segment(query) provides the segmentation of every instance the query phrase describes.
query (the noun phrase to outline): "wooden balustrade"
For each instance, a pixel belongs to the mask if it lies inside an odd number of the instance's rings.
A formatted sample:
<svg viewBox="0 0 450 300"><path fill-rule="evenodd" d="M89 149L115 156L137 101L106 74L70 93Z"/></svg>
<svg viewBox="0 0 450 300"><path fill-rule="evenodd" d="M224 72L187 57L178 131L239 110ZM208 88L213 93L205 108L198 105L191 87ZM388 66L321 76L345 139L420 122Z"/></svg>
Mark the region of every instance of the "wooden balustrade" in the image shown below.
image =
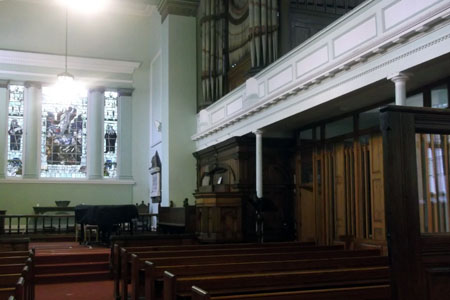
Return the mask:
<svg viewBox="0 0 450 300"><path fill-rule="evenodd" d="M61 234L68 233L73 233L75 230L75 218L74 214L41 214L19 215L0 215L0 222L2 230L0 231L0 235L23 234L55 233ZM137 222L138 226L133 226L135 231L145 232L151 230L151 218L158 215L147 213L140 213ZM120 224L121 231L130 229L130 224Z"/></svg>

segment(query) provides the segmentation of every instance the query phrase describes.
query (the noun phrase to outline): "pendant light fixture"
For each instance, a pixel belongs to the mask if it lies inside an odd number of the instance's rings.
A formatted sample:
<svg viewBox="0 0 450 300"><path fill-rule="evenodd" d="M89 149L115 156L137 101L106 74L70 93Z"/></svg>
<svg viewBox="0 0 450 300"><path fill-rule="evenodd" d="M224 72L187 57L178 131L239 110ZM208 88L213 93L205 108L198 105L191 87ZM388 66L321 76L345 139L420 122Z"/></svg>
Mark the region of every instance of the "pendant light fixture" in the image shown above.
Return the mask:
<svg viewBox="0 0 450 300"><path fill-rule="evenodd" d="M67 64L68 58L68 4L66 5L65 26L65 67L64 72L61 73L57 75L58 80L58 84L65 85L65 86L69 85L73 83L75 79L73 75L67 71L67 67L68 63Z"/></svg>

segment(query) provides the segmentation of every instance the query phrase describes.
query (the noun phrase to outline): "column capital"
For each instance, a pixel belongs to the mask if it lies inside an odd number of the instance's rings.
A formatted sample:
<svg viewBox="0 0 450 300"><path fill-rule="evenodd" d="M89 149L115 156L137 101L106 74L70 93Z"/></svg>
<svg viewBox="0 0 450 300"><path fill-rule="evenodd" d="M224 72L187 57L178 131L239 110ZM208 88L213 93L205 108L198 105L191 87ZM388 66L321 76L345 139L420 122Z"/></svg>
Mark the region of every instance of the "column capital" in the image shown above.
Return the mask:
<svg viewBox="0 0 450 300"><path fill-rule="evenodd" d="M105 87L99 86L97 87L93 87L89 88L89 93L97 92L100 93L104 93L105 91Z"/></svg>
<svg viewBox="0 0 450 300"><path fill-rule="evenodd" d="M134 89L130 88L121 88L117 90L119 98L120 97L131 97L133 93Z"/></svg>
<svg viewBox="0 0 450 300"><path fill-rule="evenodd" d="M393 81L394 83L399 82L406 82L410 77L411 79L412 75L411 73L401 72L396 72L398 73L394 73L388 76L387 79Z"/></svg>
<svg viewBox="0 0 450 300"><path fill-rule="evenodd" d="M200 0L160 0L158 6L158 10L161 16L161 21L162 23L169 14L173 15L190 16L194 17L197 15L197 11L199 4Z"/></svg>
<svg viewBox="0 0 450 300"><path fill-rule="evenodd" d="M7 88L9 84L9 81L4 80L0 80L0 88Z"/></svg>
<svg viewBox="0 0 450 300"><path fill-rule="evenodd" d="M42 83L40 82L32 81L28 81L24 83L24 85L27 89L28 88L32 87L40 89L42 88Z"/></svg>
<svg viewBox="0 0 450 300"><path fill-rule="evenodd" d="M264 131L262 129L258 129L251 132L254 133L256 135L262 135Z"/></svg>

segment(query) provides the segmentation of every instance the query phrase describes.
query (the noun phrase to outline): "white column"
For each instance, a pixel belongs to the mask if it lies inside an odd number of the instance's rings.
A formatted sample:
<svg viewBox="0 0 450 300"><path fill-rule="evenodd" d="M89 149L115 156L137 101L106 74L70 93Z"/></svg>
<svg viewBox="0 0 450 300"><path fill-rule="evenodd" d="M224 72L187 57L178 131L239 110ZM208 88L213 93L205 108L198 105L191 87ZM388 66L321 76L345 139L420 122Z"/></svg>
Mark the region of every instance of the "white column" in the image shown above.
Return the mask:
<svg viewBox="0 0 450 300"><path fill-rule="evenodd" d="M257 130L253 132L256 136L256 194L258 198L262 198L263 196L263 168L262 147L262 133L264 133L260 130Z"/></svg>
<svg viewBox="0 0 450 300"><path fill-rule="evenodd" d="M132 89L119 89L118 110L118 179L132 179L132 110Z"/></svg>
<svg viewBox="0 0 450 300"><path fill-rule="evenodd" d="M402 105L402 106L406 105L406 81L410 78L410 74L399 72L401 73L395 73L387 77L389 78L386 79L393 81L395 84L395 104L398 105Z"/></svg>
<svg viewBox="0 0 450 300"><path fill-rule="evenodd" d="M0 179L6 177L7 155L7 149L8 141L7 143L8 135L7 133L8 129L8 116L9 96L8 83L0 81Z"/></svg>
<svg viewBox="0 0 450 300"><path fill-rule="evenodd" d="M42 88L41 83L35 82L25 82L24 101L24 143L23 174L23 178L39 178L40 173L41 139L41 128L42 106Z"/></svg>
<svg viewBox="0 0 450 300"><path fill-rule="evenodd" d="M105 89L101 87L89 89L88 102L87 136L87 175L88 179L103 179L103 150L104 136L103 138L104 130L103 126L104 118L104 93Z"/></svg>

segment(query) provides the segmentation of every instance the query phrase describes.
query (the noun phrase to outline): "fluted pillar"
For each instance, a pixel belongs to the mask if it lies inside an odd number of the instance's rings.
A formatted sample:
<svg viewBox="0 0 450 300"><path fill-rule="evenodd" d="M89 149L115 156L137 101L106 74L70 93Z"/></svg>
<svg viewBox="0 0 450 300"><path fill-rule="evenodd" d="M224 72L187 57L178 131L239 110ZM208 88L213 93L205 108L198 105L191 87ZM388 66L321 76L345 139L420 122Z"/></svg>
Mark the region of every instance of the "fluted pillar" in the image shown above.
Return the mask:
<svg viewBox="0 0 450 300"><path fill-rule="evenodd" d="M117 164L118 172L118 179L132 179L132 118L132 89L119 89L118 94L119 94L118 105L118 160Z"/></svg>
<svg viewBox="0 0 450 300"><path fill-rule="evenodd" d="M410 77L410 75L406 73L398 72L400 73L396 73L389 76L388 79L394 82L395 86L395 104L398 105L402 105L402 106L406 105L406 82Z"/></svg>
<svg viewBox="0 0 450 300"><path fill-rule="evenodd" d="M7 155L7 141L8 135L7 137L8 125L8 114L9 98L8 83L6 82L0 81L0 179L4 178L6 177Z"/></svg>
<svg viewBox="0 0 450 300"><path fill-rule="evenodd" d="M104 95L105 89L101 87L89 89L88 100L88 108L87 131L87 175L88 179L103 179L103 145L104 141L103 134L104 130L103 126L104 116Z"/></svg>
<svg viewBox="0 0 450 300"><path fill-rule="evenodd" d="M42 87L41 83L35 82L25 82L24 101L24 141L23 174L23 178L39 178L40 173L41 137L42 98Z"/></svg>

